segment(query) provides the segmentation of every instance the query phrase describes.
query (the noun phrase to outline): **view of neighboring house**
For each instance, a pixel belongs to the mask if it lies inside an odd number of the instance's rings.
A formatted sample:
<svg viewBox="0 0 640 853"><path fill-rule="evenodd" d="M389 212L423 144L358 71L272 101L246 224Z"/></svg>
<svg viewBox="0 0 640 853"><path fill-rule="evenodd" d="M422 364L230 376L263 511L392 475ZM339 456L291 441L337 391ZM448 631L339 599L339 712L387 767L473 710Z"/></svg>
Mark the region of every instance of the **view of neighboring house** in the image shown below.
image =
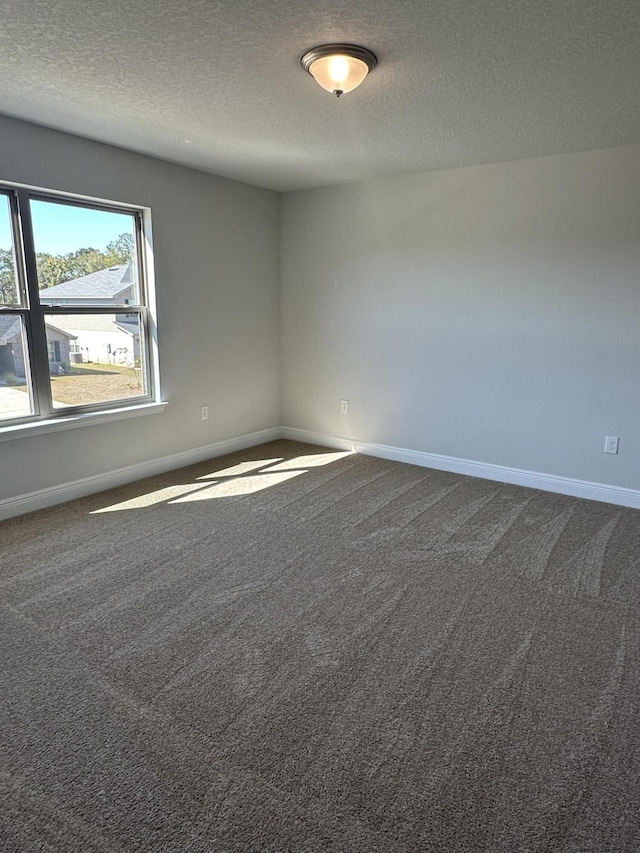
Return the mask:
<svg viewBox="0 0 640 853"><path fill-rule="evenodd" d="M20 378L26 375L25 365L26 361L20 320L14 316L0 316L0 379L5 376L12 375ZM70 330L65 330L46 322L46 330L50 362L58 366L70 363L71 355L78 337Z"/></svg>
<svg viewBox="0 0 640 853"><path fill-rule="evenodd" d="M125 264L98 271L40 291L40 301L45 306L87 307L112 305L120 310L115 313L75 314L55 315L55 324L50 318L45 321L49 359L53 372L67 369L74 363L89 362L135 366L140 356L140 331L138 313L127 313L126 306L129 301L134 301L135 276L131 264ZM26 376L25 366L26 362L20 323L16 316L0 316L0 377L10 374L20 377Z"/></svg>
<svg viewBox="0 0 640 853"><path fill-rule="evenodd" d="M73 340L68 360L72 363L89 362L135 366L140 356L140 337L139 318L137 313L127 313L125 306L130 302L135 302L136 277L131 263L97 271L73 280L64 282L40 291L40 300L43 305L72 307L77 306L87 307L112 305L121 309L112 315L108 313L56 315L55 324ZM58 361L52 355L50 346L50 361ZM48 342L52 340L47 333Z"/></svg>
<svg viewBox="0 0 640 853"><path fill-rule="evenodd" d="M86 306L94 305L99 306L112 305L121 307L134 300L134 288L136 284L132 263L114 266L85 275L79 278L64 282L40 291L40 302L44 305L69 306L79 305Z"/></svg>

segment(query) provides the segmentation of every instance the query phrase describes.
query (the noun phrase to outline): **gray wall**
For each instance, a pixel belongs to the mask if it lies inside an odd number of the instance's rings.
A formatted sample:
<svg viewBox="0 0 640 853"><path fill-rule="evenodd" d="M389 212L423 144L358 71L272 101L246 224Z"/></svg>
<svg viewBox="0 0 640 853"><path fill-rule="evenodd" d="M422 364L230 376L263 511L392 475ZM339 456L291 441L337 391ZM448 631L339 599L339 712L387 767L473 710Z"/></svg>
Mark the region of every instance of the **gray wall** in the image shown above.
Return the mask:
<svg viewBox="0 0 640 853"><path fill-rule="evenodd" d="M284 425L330 434L613 485L640 488L640 327L640 145L615 149L373 181L366 184L287 194L282 205L282 361ZM603 454L605 434L620 435L619 456ZM351 400L351 415L339 415L340 398Z"/></svg>
<svg viewBox="0 0 640 853"><path fill-rule="evenodd" d="M640 489L640 404L636 380L640 357L640 146L374 181L370 183L283 195L280 208L277 194L13 120L0 117L0 178L151 207L153 216L163 397L171 402L163 414L0 443L0 500L282 424L327 434ZM602 453L606 433L622 437L618 457ZM340 398L351 400L351 415L339 415ZM211 419L201 423L199 406L208 403Z"/></svg>
<svg viewBox="0 0 640 853"><path fill-rule="evenodd" d="M152 214L157 290L160 361L163 397L170 405L160 414L0 443L0 499L10 497L280 425L279 366L279 309L278 198L277 194L6 118L0 118L0 179L151 207ZM209 404L209 421L200 421L200 404Z"/></svg>

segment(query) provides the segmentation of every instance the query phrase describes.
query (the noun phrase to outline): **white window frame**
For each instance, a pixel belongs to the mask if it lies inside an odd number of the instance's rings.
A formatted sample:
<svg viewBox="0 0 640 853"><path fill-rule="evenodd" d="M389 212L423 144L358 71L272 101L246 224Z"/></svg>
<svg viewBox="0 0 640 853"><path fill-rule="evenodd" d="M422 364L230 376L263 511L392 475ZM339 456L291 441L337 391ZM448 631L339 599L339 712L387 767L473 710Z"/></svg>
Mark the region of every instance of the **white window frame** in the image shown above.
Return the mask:
<svg viewBox="0 0 640 853"><path fill-rule="evenodd" d="M166 405L160 398L160 384L150 208L0 181L1 196L9 198L19 304L0 307L3 316L11 315L23 318L29 363L25 366L30 375L30 390L33 414L0 421L0 441L41 433L162 411ZM30 199L112 212L132 216L135 226L135 247L137 262L139 301L135 306L67 306L62 303L50 305L40 303L36 264L36 253L31 222ZM144 355L145 394L130 398L115 399L92 404L54 408L52 399L49 372L49 357L45 327L45 315L82 314L136 314L140 319L140 339Z"/></svg>

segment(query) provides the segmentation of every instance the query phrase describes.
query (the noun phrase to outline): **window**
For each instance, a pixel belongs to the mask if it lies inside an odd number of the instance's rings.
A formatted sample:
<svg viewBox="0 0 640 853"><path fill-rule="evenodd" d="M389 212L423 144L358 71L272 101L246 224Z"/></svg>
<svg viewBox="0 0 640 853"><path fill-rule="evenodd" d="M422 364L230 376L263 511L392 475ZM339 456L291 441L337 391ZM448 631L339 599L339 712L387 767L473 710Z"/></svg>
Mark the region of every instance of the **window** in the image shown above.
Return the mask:
<svg viewBox="0 0 640 853"><path fill-rule="evenodd" d="M148 403L155 399L151 343L151 325L145 265L143 211L94 201L84 201L4 186L0 188L0 428L78 413L96 412Z"/></svg>
<svg viewBox="0 0 640 853"><path fill-rule="evenodd" d="M48 349L49 361L52 362L54 361L61 362L60 342L56 340L52 341L48 341Z"/></svg>

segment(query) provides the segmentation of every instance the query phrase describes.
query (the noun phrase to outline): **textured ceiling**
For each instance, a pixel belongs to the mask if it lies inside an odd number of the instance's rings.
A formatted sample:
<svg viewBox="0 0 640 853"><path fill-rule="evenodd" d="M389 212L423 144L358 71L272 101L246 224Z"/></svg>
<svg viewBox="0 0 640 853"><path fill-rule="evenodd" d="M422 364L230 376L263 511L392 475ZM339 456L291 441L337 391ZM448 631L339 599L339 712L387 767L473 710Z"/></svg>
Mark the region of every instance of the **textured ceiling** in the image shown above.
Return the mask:
<svg viewBox="0 0 640 853"><path fill-rule="evenodd" d="M640 142L640 3L636 0L319 0L147 0L3 0L0 33L0 112L278 190L325 185L370 177L508 160ZM376 52L380 63L360 89L338 100L322 90L299 66L300 56L309 48L329 40L361 43Z"/></svg>

